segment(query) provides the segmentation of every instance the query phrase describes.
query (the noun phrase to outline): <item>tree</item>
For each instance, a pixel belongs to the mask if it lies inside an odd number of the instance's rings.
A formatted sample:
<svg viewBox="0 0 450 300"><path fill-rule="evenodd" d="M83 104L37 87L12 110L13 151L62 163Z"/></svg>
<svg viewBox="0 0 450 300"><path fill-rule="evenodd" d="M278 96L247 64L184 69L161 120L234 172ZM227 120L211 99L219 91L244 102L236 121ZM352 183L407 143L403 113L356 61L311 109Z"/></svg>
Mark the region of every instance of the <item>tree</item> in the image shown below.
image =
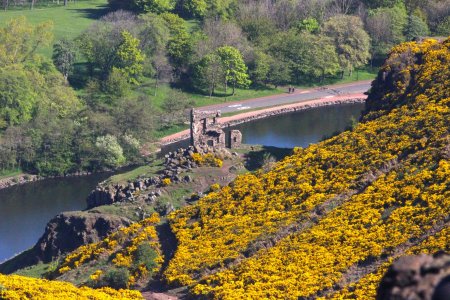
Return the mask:
<svg viewBox="0 0 450 300"><path fill-rule="evenodd" d="M34 26L28 23L25 17L19 17L13 19L7 23L5 27L0 28L0 68L11 64L24 63L33 59L36 52L40 47L44 47L49 45L53 38L52 30L53 26L53 22L45 22Z"/></svg>
<svg viewBox="0 0 450 300"><path fill-rule="evenodd" d="M227 46L231 46L238 49L242 53L249 52L250 47L245 36L244 36L240 27L232 22L213 19L206 19L204 23L202 30L205 38L199 40L196 46L196 52L199 57L202 57L206 54L216 50L220 47Z"/></svg>
<svg viewBox="0 0 450 300"><path fill-rule="evenodd" d="M161 13L170 11L174 9L175 5L175 1L171 0L134 0L135 5L140 11L147 12L151 12L159 14Z"/></svg>
<svg viewBox="0 0 450 300"><path fill-rule="evenodd" d="M429 30L427 24L422 19L417 16L413 15L409 15L408 18L408 23L406 26L405 30L405 34L406 40L411 41L419 37L428 36L429 34Z"/></svg>
<svg viewBox="0 0 450 300"><path fill-rule="evenodd" d="M317 20L313 18L308 18L303 20L298 23L297 28L301 31L305 31L311 33L316 33L319 31L320 27L320 26Z"/></svg>
<svg viewBox="0 0 450 300"><path fill-rule="evenodd" d="M205 16L206 15L208 6L206 1L204 0L186 0L182 2L182 8L184 13L188 16L199 18L201 18Z"/></svg>
<svg viewBox="0 0 450 300"><path fill-rule="evenodd" d="M119 166L125 162L125 158L123 154L123 150L118 142L116 137L111 135L107 135L105 136L101 136L96 139L95 145L98 150L98 158L100 162L106 166L110 167L115 168Z"/></svg>
<svg viewBox="0 0 450 300"><path fill-rule="evenodd" d="M176 124L181 124L184 122L188 121L188 115L187 110L193 106L193 101L187 95L187 94L182 92L178 90L170 90L166 97L165 97L163 101L162 108L165 113L162 118L163 118L163 124L171 125Z"/></svg>
<svg viewBox="0 0 450 300"><path fill-rule="evenodd" d="M251 82L248 78L247 67L244 62L242 55L239 50L233 47L229 46L224 46L217 49L216 51L222 64L225 75L224 80L225 78L225 93L227 93L227 88L230 83L232 86L232 95L234 95L236 86L245 88L249 86Z"/></svg>
<svg viewBox="0 0 450 300"><path fill-rule="evenodd" d="M218 83L224 81L225 76L222 63L218 54L214 52L205 56L195 65L194 70L194 84L201 89L207 88L210 98L214 93L215 89Z"/></svg>
<svg viewBox="0 0 450 300"><path fill-rule="evenodd" d="M75 53L74 46L72 42L66 39L63 39L56 42L53 47L53 54L52 56L53 62L56 67L62 74L65 80L67 81L69 75L72 70L75 59Z"/></svg>
<svg viewBox="0 0 450 300"><path fill-rule="evenodd" d="M8 126L15 125L31 120L34 112L37 98L37 92L34 87L31 74L21 68L13 67L8 67L6 68L0 68L0 122Z"/></svg>
<svg viewBox="0 0 450 300"><path fill-rule="evenodd" d="M407 21L407 16L405 6L396 6L392 8L380 8L373 10L369 10L366 22L366 27L372 40L371 53L372 51L372 60L377 55L384 56L389 51L391 47L406 40L403 34Z"/></svg>
<svg viewBox="0 0 450 300"><path fill-rule="evenodd" d="M361 18L354 16L340 15L331 18L324 24L323 33L332 39L336 48L337 54L338 54L339 64L343 71L348 69L350 76L354 68L366 64L370 56L370 36L365 32Z"/></svg>
<svg viewBox="0 0 450 300"><path fill-rule="evenodd" d="M124 43L124 37L123 32L125 31L131 34L135 37L138 29L136 16L128 12L118 11L107 15L103 17L98 21L93 24L77 38L79 49L86 59L89 65L92 76L97 75L93 72L98 70L98 75L101 80L106 80L114 67L118 67L121 60L119 56L119 49Z"/></svg>
<svg viewBox="0 0 450 300"><path fill-rule="evenodd" d="M450 0L434 0L432 1L428 1L427 5L424 5L423 8L426 14L428 24L430 29L433 33L447 36L450 32L448 29L450 29Z"/></svg>
<svg viewBox="0 0 450 300"><path fill-rule="evenodd" d="M282 34L277 37L271 50L274 53L273 56L278 58L276 62L282 61L287 65L293 76L296 82L300 82L300 78L320 78L322 81L325 75L335 74L339 68L337 53L332 39L322 35L316 35L306 32L297 33L293 29L292 31Z"/></svg>
<svg viewBox="0 0 450 300"><path fill-rule="evenodd" d="M250 72L251 80L255 83L259 85L263 84L264 85L268 83L269 81L269 74L271 66L271 62L273 61L273 58L269 55L261 51L256 51L255 54L254 59L251 66L250 67L251 71Z"/></svg>
<svg viewBox="0 0 450 300"><path fill-rule="evenodd" d="M172 64L178 71L185 65L189 63L192 52L192 45L191 36L189 33L184 20L177 15L169 13L165 13L160 16L165 20L170 32L170 36L169 40L167 44L167 53L170 60Z"/></svg>
<svg viewBox="0 0 450 300"><path fill-rule="evenodd" d="M122 41L117 50L117 58L118 60L115 67L120 71L130 83L134 84L138 83L138 78L142 73L143 68L143 64L145 57L139 48L140 41L132 36L129 32L123 30L122 34Z"/></svg>

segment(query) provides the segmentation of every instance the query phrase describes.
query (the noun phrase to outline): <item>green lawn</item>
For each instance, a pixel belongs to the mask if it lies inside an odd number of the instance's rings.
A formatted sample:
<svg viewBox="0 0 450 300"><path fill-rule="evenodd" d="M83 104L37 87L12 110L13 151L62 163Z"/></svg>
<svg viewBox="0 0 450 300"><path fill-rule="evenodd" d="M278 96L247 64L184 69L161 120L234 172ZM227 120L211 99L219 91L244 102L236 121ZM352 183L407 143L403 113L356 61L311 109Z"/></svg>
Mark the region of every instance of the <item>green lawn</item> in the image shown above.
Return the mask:
<svg viewBox="0 0 450 300"><path fill-rule="evenodd" d="M58 40L64 37L69 39L73 39L83 31L94 21L107 13L107 0L80 0L73 2L69 2L67 7L62 6L54 7L38 7L32 10L26 9L18 10L0 11L0 26L2 26L10 20L24 15L30 23L35 24L50 20L54 22L54 41ZM52 47L47 47L39 52L49 57L50 57L52 52Z"/></svg>
<svg viewBox="0 0 450 300"><path fill-rule="evenodd" d="M198 107L226 102L237 101L273 95L285 93L287 88L281 87L276 88L272 87L266 87L268 88L253 89L236 89L235 95L231 96L231 88L227 96L222 89L218 89L213 97L206 95L197 93L187 92L186 93L194 102L194 106ZM364 80L374 80L379 69L376 68L364 67L354 71L351 77L346 75L342 78L335 76L327 78L321 83L316 81L295 85L298 88L308 88L313 86L317 86L335 84L341 84ZM153 79L146 78L144 82L134 91L135 95L142 94L148 95L155 106L160 108L170 89L169 85L163 84L158 87L156 91L156 96L154 96L155 92L154 81Z"/></svg>
<svg viewBox="0 0 450 300"><path fill-rule="evenodd" d="M153 161L130 171L112 176L107 179L107 184L124 184L128 182L128 181L132 181L136 179L141 176L151 177L155 175L159 171L163 168L163 160L158 159L158 160Z"/></svg>

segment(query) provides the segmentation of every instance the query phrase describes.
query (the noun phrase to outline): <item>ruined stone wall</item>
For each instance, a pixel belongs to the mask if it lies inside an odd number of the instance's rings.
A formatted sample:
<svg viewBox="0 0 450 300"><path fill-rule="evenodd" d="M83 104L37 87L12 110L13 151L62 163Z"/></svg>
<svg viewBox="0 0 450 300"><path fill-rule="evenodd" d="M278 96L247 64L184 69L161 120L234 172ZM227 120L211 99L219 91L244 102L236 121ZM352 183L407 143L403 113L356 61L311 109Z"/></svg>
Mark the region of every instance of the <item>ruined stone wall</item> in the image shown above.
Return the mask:
<svg viewBox="0 0 450 300"><path fill-rule="evenodd" d="M242 133L238 130L231 130L230 133L230 143L229 147L232 149L234 148L238 148L241 146L242 142Z"/></svg>
<svg viewBox="0 0 450 300"><path fill-rule="evenodd" d="M191 141L191 145L198 149L204 149L205 152L210 148L214 149L217 148L225 148L225 134L220 125L217 121L217 118L220 117L220 111L195 111L193 108L191 111L191 128L190 133Z"/></svg>

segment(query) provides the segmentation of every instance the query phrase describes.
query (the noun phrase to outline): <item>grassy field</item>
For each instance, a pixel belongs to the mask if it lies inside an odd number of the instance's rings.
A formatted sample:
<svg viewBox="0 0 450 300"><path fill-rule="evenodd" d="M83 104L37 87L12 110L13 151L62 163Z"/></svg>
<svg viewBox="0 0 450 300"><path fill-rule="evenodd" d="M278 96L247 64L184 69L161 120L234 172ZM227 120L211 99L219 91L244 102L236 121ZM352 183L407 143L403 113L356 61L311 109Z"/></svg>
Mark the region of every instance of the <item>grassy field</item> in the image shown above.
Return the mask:
<svg viewBox="0 0 450 300"><path fill-rule="evenodd" d="M145 176L150 177L154 175L163 168L163 160L159 159L149 164L144 165L130 171L112 176L107 179L107 184L123 184L128 181L132 181L136 179L140 176Z"/></svg>
<svg viewBox="0 0 450 300"><path fill-rule="evenodd" d="M237 101L273 95L280 94L287 92L287 88L283 87L274 88L269 86L270 87L255 89L236 89L235 95L226 95L223 90L218 89L213 98L203 94L186 92L189 98L193 100L195 107L199 107L209 105L226 102ZM326 78L323 83L317 82L311 82L295 85L298 88L307 88L317 86L335 84L341 84L364 80L368 80L375 79L378 69L376 68L365 67L356 70L351 76L345 75L342 79L337 76ZM155 97L154 94L155 91L153 79L147 79L136 91L136 93L145 94L149 96L153 104L157 107L161 107L161 106L165 97L166 98L170 88L167 84L160 85L157 90Z"/></svg>
<svg viewBox="0 0 450 300"><path fill-rule="evenodd" d="M17 10L0 11L0 26L2 26L10 20L24 15L31 24L36 24L50 20L54 22L54 41L58 40L64 37L69 39L73 39L83 31L94 21L108 12L107 4L107 0L79 0L74 2L69 2L67 7L62 6L54 7L38 7L32 10L27 9ZM49 47L41 50L41 54L51 57L52 49L53 48Z"/></svg>

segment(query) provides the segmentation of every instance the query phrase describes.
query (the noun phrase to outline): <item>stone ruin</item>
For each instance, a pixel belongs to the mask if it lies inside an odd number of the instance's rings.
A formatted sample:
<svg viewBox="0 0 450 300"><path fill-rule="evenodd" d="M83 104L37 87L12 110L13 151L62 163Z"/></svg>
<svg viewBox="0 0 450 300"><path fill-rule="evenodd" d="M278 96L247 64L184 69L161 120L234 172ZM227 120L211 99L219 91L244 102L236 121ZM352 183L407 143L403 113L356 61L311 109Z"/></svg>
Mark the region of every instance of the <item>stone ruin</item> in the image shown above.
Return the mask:
<svg viewBox="0 0 450 300"><path fill-rule="evenodd" d="M217 118L221 116L220 111L196 111L193 109L191 110L190 141L191 145L200 152L208 152L226 148L226 137L225 133L222 129L221 125L217 122ZM242 142L242 133L238 130L231 130L229 134L229 148L236 148L240 146Z"/></svg>

